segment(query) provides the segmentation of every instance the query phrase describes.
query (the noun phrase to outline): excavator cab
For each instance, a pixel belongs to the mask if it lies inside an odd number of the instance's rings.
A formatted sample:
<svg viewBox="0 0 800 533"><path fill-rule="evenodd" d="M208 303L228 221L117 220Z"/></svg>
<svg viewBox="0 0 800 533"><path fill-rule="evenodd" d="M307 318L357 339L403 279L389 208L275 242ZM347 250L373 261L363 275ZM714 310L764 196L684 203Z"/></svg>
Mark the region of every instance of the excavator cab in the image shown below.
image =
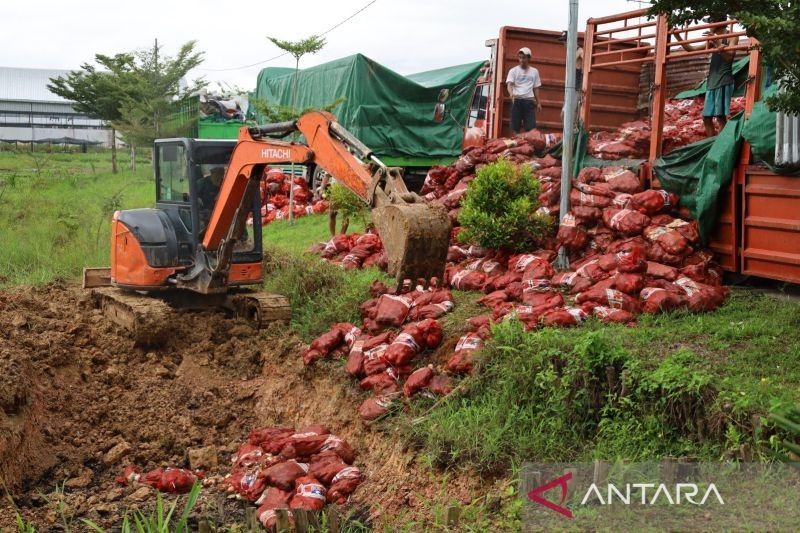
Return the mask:
<svg viewBox="0 0 800 533"><path fill-rule="evenodd" d="M156 209L162 211L168 218L176 236L165 248L174 252L167 264L188 267L194 262L197 245L201 243L215 205L236 141L178 138L155 141L154 166L157 198ZM232 253L231 262L232 272L237 273L231 281L233 285L256 284L261 282L262 237L260 204L257 192L258 183L254 180L251 184L252 207L250 211L252 226L245 226L237 237L237 245Z"/></svg>

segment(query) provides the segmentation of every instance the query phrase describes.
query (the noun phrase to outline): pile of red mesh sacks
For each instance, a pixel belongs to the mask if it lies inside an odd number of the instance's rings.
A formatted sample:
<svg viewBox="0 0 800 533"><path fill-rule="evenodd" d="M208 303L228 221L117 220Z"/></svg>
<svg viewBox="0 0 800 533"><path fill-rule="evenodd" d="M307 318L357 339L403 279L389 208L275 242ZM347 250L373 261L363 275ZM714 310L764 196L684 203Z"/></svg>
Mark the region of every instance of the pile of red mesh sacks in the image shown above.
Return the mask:
<svg viewBox="0 0 800 533"><path fill-rule="evenodd" d="M262 225L266 225L275 220L288 219L289 215L290 192L293 187L294 201L293 214L295 218L301 217L310 214L324 213L328 207L328 202L324 200L313 202L313 197L306 180L301 177L297 177L291 180L289 176L280 170L265 168L260 184L261 210Z"/></svg>
<svg viewBox="0 0 800 533"><path fill-rule="evenodd" d="M629 122L622 125L618 130L597 132L590 136L588 150L591 155L602 159L613 160L624 158L647 158L649 148L651 131L650 118ZM706 138L702 115L704 99L699 97L694 99L678 100L667 100L664 111L663 144L663 153L668 153L674 149ZM738 97L731 100L731 114L736 114L744 108L744 97Z"/></svg>
<svg viewBox="0 0 800 533"><path fill-rule="evenodd" d="M267 427L251 431L247 442L242 444L232 459L232 470L223 483L242 498L258 506L256 517L268 530L276 525L276 509L302 509L312 511L321 510L326 503L343 504L364 478L358 467L352 466L355 456L353 449L345 440L331 434L326 426L314 425L297 430L286 427Z"/></svg>
<svg viewBox="0 0 800 533"><path fill-rule="evenodd" d="M331 240L313 245L308 251L319 254L322 258L332 262L341 264L346 270L358 269L363 267L376 266L384 271L387 267L388 259L379 236L370 232L363 234L354 233L345 235L336 235Z"/></svg>
<svg viewBox="0 0 800 533"><path fill-rule="evenodd" d="M140 473L139 469L133 465L129 465L124 468L123 473L115 478L116 482L122 485L128 485L133 483L137 483L147 485L161 492L174 493L187 493L197 481L204 478L204 473L201 471L192 471L185 469L169 467L167 468L158 468L145 473Z"/></svg>
<svg viewBox="0 0 800 533"><path fill-rule="evenodd" d="M448 376L430 366L414 367L424 353L437 347L442 343L443 330L437 319L453 309L453 297L449 290L436 287L435 283L426 289L419 285L413 288L408 283L399 291L390 291L383 283L375 282L370 287L372 297L359 307L363 321L361 328L349 323L339 323L313 341L304 356L304 363L309 364L323 358L346 358L345 371L358 380L361 388L372 392L373 396L364 401L359 409L359 414L364 421L374 420L389 412L394 401L402 395L409 398L419 392L443 396L452 390L452 383Z"/></svg>

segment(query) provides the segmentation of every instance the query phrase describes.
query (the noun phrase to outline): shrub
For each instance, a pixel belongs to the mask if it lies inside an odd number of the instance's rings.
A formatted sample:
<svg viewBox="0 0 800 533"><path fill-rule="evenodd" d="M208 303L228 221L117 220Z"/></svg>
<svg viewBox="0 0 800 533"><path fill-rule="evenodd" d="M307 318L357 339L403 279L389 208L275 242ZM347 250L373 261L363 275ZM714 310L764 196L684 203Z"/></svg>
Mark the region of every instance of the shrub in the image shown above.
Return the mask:
<svg viewBox="0 0 800 533"><path fill-rule="evenodd" d="M369 222L369 211L365 202L354 193L338 182L332 184L330 188L330 194L329 196L332 208L336 209L339 214L350 219L359 221L366 226Z"/></svg>
<svg viewBox="0 0 800 533"><path fill-rule="evenodd" d="M460 224L465 228L459 235L461 242L470 242L489 248L523 251L534 248L546 235L552 224L551 217L535 213L539 206L539 183L532 174L530 167L516 165L502 158L497 161L481 168L473 181L469 184L459 217Z"/></svg>

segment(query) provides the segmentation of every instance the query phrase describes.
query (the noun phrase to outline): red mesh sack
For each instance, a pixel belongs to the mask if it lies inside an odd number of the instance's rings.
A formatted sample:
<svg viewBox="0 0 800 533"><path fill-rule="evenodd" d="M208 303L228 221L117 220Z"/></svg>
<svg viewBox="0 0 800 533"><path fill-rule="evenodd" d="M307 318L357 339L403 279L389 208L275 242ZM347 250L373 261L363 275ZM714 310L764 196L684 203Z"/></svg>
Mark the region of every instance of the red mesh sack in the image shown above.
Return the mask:
<svg viewBox="0 0 800 533"><path fill-rule="evenodd" d="M698 229L697 222L693 220L689 222L680 219L676 219L666 225L666 226L677 231L691 244L696 244L700 242L699 230Z"/></svg>
<svg viewBox="0 0 800 533"><path fill-rule="evenodd" d="M249 435L248 443L259 446L263 449L265 453L273 454L278 454L285 444L288 438L292 436L295 432L294 428L282 427L268 427L252 430Z"/></svg>
<svg viewBox="0 0 800 533"><path fill-rule="evenodd" d="M184 469L168 467L163 469L159 468L146 473L140 476L138 480L139 482L150 486L161 492L174 493L183 494L189 492L194 484L203 477L202 472L194 472Z"/></svg>
<svg viewBox="0 0 800 533"><path fill-rule="evenodd" d="M349 467L339 472L332 480L328 494L328 502L341 505L345 503L348 495L355 491L355 490L362 480L362 476L360 470L356 467Z"/></svg>
<svg viewBox="0 0 800 533"><path fill-rule="evenodd" d="M603 195L591 194L587 194L574 188L570 191L570 205L575 206L581 206L601 208L605 208L611 205L613 197Z"/></svg>
<svg viewBox="0 0 800 533"><path fill-rule="evenodd" d="M594 226L602 217L602 212L598 207L575 206L571 208L570 212L574 217L577 223L582 226Z"/></svg>
<svg viewBox="0 0 800 533"><path fill-rule="evenodd" d="M644 236L652 243L656 243L667 253L673 255L684 255L689 243L682 234L675 230L665 226L648 226L644 231Z"/></svg>
<svg viewBox="0 0 800 533"><path fill-rule="evenodd" d="M638 301L630 296L618 290L593 287L577 295L576 302L580 304L590 301L612 308L618 309L622 309L631 313L639 313L639 308Z"/></svg>
<svg viewBox="0 0 800 533"><path fill-rule="evenodd" d="M592 283L590 279L580 276L575 272L562 272L555 275L551 280L551 284L556 287L568 288L570 293L575 294L583 291L591 287Z"/></svg>
<svg viewBox="0 0 800 533"><path fill-rule="evenodd" d="M647 261L647 268L646 272L649 277L665 279L669 281L674 281L678 276L678 269L673 267L652 261Z"/></svg>
<svg viewBox="0 0 800 533"><path fill-rule="evenodd" d="M551 278L555 273L555 272L551 264L547 261L543 259L537 259L528 264L523 273L522 280L524 282L535 279Z"/></svg>
<svg viewBox="0 0 800 533"><path fill-rule="evenodd" d="M613 191L631 194L636 193L642 190L642 186L637 176L632 172L622 167L605 167L602 171L602 178L610 187Z"/></svg>
<svg viewBox="0 0 800 533"><path fill-rule="evenodd" d="M633 195L631 199L631 208L650 216L667 211L676 206L679 200L675 194L659 189L651 189Z"/></svg>
<svg viewBox="0 0 800 533"><path fill-rule="evenodd" d="M335 435L327 435L326 441L320 449L320 453L330 451L336 453L346 464L352 464L355 458L355 454L352 448L347 441Z"/></svg>
<svg viewBox="0 0 800 533"><path fill-rule="evenodd" d="M387 397L370 397L364 401L358 409L359 415L364 421L372 421L386 414L391 406L392 402L391 398Z"/></svg>
<svg viewBox="0 0 800 533"><path fill-rule="evenodd" d="M616 194L606 183L599 182L595 184L582 183L578 181L573 181L573 187L582 193L589 195L604 196L613 199Z"/></svg>
<svg viewBox="0 0 800 533"><path fill-rule="evenodd" d="M566 214L563 218L559 227L556 238L559 245L563 246L569 250L573 250L578 251L584 249L588 243L589 237L585 229L577 224L575 217L570 214Z"/></svg>
<svg viewBox="0 0 800 533"><path fill-rule="evenodd" d="M580 325L589 315L580 307L572 307L570 308L562 308L549 310L542 314L540 320L543 326L551 326L568 327Z"/></svg>
<svg viewBox="0 0 800 533"><path fill-rule="evenodd" d="M303 509L309 511L317 511L322 510L325 505L327 498L327 489L316 479L310 476L304 476L296 480L296 486L295 493L290 502L289 507L292 509Z"/></svg>
<svg viewBox="0 0 800 533"><path fill-rule="evenodd" d="M638 295L641 290L645 287L645 279L643 275L631 273L618 273L614 278L614 288L629 295Z"/></svg>
<svg viewBox="0 0 800 533"><path fill-rule="evenodd" d="M645 227L650 223L650 219L645 215L633 210L608 208L603 210L603 221L606 226L624 235L636 235L641 234Z"/></svg>
<svg viewBox="0 0 800 533"><path fill-rule="evenodd" d="M247 442L242 444L232 458L231 461L234 468L244 468L260 462L264 456L264 450L259 446Z"/></svg>
<svg viewBox="0 0 800 533"><path fill-rule="evenodd" d="M592 281L592 283L608 278L612 274L602 268L599 258L592 258L590 259L573 265L577 274Z"/></svg>
<svg viewBox="0 0 800 533"><path fill-rule="evenodd" d="M274 487L270 487L266 489L255 503L259 506L256 512L256 516L260 523L268 530L272 530L277 524L277 518L276 509L289 509L288 504L292 496L291 492L284 491ZM293 522L293 516L289 513L290 522Z"/></svg>
<svg viewBox="0 0 800 533"><path fill-rule="evenodd" d="M410 397L420 390L426 387L435 374L432 368L428 366L417 369L417 370L412 373L406 381L403 387L403 392L406 397Z"/></svg>
<svg viewBox="0 0 800 533"><path fill-rule="evenodd" d="M389 364L385 356L386 349L389 347L389 344L381 344L369 350L364 350L363 367L364 374L371 375L380 373L384 371L388 368Z"/></svg>
<svg viewBox="0 0 800 533"><path fill-rule="evenodd" d="M601 169L597 167L583 167L580 171L577 177L577 181L583 183L592 183L598 181L602 179Z"/></svg>
<svg viewBox="0 0 800 533"><path fill-rule="evenodd" d="M313 427L302 429L290 437L280 453L281 457L292 458L305 458L319 452L327 439L327 428L324 433Z"/></svg>
<svg viewBox="0 0 800 533"><path fill-rule="evenodd" d="M684 256L682 255L671 254L664 250L659 242L654 242L647 248L647 259L652 261L669 265L679 265L683 262ZM690 253L691 247L686 249L686 253Z"/></svg>
<svg viewBox="0 0 800 533"><path fill-rule="evenodd" d="M268 468L263 471L263 477L269 485L288 491L294 489L295 480L300 477L306 475L308 469L308 465L304 463L300 463L290 458L289 460L276 464Z"/></svg>
<svg viewBox="0 0 800 533"><path fill-rule="evenodd" d="M379 297L376 312L375 319L378 324L393 327L398 327L404 323L411 308L412 302L411 298L405 295L398 295L384 294Z"/></svg>
<svg viewBox="0 0 800 533"><path fill-rule="evenodd" d="M432 378L427 387L428 390L434 394L440 396L445 396L449 394L453 391L453 380L449 376L442 374L437 374Z"/></svg>
<svg viewBox="0 0 800 533"><path fill-rule="evenodd" d="M489 293L504 289L511 283L522 281L522 274L519 272L513 271L489 278L483 288L483 292Z"/></svg>
<svg viewBox="0 0 800 533"><path fill-rule="evenodd" d="M466 249L456 245L451 245L448 250L446 261L454 263L460 262L467 258L467 251Z"/></svg>
<svg viewBox="0 0 800 533"><path fill-rule="evenodd" d="M658 287L647 287L641 291L640 296L643 312L651 314L677 309L685 305L686 299L682 295L674 293Z"/></svg>
<svg viewBox="0 0 800 533"><path fill-rule="evenodd" d="M627 324L633 322L635 319L634 315L624 310L620 309L609 308L608 306L597 305L592 308L592 314L602 322L607 323L618 323Z"/></svg>
<svg viewBox="0 0 800 533"><path fill-rule="evenodd" d="M727 295L727 289L699 283L686 277L681 276L674 282L686 292L688 308L693 312L700 312L713 310L720 306L724 301Z"/></svg>
<svg viewBox="0 0 800 533"><path fill-rule="evenodd" d="M483 340L475 333L468 333L459 339L453 354L447 362L445 368L451 372L461 374L466 374L471 372L473 367L473 354L478 350L483 347Z"/></svg>
<svg viewBox="0 0 800 533"><path fill-rule="evenodd" d="M309 475L317 479L325 485L329 485L336 474L348 466L334 451L325 451L317 454L312 458L309 464Z"/></svg>
<svg viewBox="0 0 800 533"><path fill-rule="evenodd" d="M481 290L487 279L486 273L468 270L459 270L453 267L448 267L446 271L446 277L449 281L449 285L454 288L460 290Z"/></svg>
<svg viewBox="0 0 800 533"><path fill-rule="evenodd" d="M501 290L497 290L477 300L477 304L492 308L496 307L500 303L508 301L508 295L505 291Z"/></svg>
<svg viewBox="0 0 800 533"><path fill-rule="evenodd" d="M261 468L256 467L249 469L241 469L233 471L230 475L225 478L224 483L228 485L233 491L249 502L254 502L258 500L267 486L267 481Z"/></svg>
<svg viewBox="0 0 800 533"><path fill-rule="evenodd" d="M400 391L399 382L399 376L396 370L390 366L386 370L377 374L370 375L362 379L359 384L363 390L370 390L377 394L383 395Z"/></svg>
<svg viewBox="0 0 800 533"><path fill-rule="evenodd" d="M408 320L415 321L425 319L436 319L441 317L452 310L454 306L453 301L446 301L439 303L434 303L421 306L416 306L411 309L408 316Z"/></svg>

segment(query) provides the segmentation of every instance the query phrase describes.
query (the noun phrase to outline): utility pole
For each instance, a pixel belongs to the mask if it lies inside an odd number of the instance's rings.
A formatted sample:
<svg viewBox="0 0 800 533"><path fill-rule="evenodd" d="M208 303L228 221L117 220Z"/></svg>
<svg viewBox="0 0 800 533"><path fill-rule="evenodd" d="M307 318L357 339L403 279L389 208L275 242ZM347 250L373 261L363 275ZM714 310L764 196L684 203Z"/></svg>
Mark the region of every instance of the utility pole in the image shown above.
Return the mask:
<svg viewBox="0 0 800 533"><path fill-rule="evenodd" d="M575 111L577 91L576 82L577 29L578 7L578 0L569 0L569 21L567 39L567 55L565 79L565 107L563 115L562 162L561 195L559 213L559 222L563 221L564 217L569 210L569 196L571 189L574 144L573 140ZM566 250L562 245L558 253L557 266L562 269L568 269L569 265Z"/></svg>
<svg viewBox="0 0 800 533"><path fill-rule="evenodd" d="M158 43L157 38L155 38L154 49L154 65L153 82L156 87L158 87L157 83L158 81ZM158 113L157 108L154 108L154 121L155 135L157 139L159 136L159 126Z"/></svg>

